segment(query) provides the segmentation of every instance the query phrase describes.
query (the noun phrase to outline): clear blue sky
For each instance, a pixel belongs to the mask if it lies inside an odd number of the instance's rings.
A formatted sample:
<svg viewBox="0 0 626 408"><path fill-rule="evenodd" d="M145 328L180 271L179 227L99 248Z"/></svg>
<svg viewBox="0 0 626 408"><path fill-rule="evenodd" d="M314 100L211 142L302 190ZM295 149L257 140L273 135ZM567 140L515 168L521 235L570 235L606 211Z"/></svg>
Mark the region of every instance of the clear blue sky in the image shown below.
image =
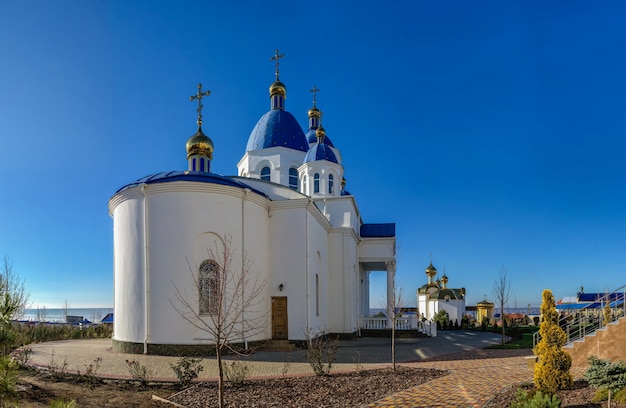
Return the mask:
<svg viewBox="0 0 626 408"><path fill-rule="evenodd" d="M551 288L557 298L574 294L582 283L587 291L614 289L626 283L626 2L457 1L329 2L94 1L23 1L0 1L0 256L7 255L31 292L33 306L105 307L113 305L112 224L106 204L120 186L155 172L186 169L184 142L196 131L196 105L188 101L200 81L213 93L204 102L204 130L216 143L212 171L233 176L256 120L269 109L268 87L274 79L274 65L268 60L276 47L284 53L280 78L288 87L287 108L305 128L313 84L321 89L317 99L328 135L343 154L347 188L356 197L365 222L397 222L398 276L413 303L415 290L424 283L431 252L434 265L449 276L449 286L467 288L468 305L489 297L502 264L512 284L511 306L539 305L543 288ZM384 273L374 277L374 308L384 290Z"/></svg>

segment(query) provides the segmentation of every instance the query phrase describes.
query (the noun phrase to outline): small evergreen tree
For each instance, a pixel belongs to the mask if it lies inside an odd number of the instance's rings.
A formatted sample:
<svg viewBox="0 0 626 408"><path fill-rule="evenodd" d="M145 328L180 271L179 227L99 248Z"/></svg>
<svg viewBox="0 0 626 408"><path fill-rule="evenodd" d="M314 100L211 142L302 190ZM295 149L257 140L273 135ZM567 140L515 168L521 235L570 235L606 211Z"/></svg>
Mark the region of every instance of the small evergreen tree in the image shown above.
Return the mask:
<svg viewBox="0 0 626 408"><path fill-rule="evenodd" d="M433 318L433 320L438 324L437 328L440 329L447 329L449 320L449 316L446 310L441 310L435 314Z"/></svg>
<svg viewBox="0 0 626 408"><path fill-rule="evenodd" d="M606 325L612 321L612 311L610 307L610 302L607 300L603 309L604 324L602 325Z"/></svg>
<svg viewBox="0 0 626 408"><path fill-rule="evenodd" d="M553 393L560 389L570 388L573 382L572 376L569 371L571 366L571 358L562 348L566 342L566 333L558 326L559 316L557 311L553 294L550 290L544 290L542 294L542 302L540 310L543 320L540 326L540 335L541 339L533 351L538 356L539 360L535 365L534 374L534 381L535 385L539 390L544 392Z"/></svg>

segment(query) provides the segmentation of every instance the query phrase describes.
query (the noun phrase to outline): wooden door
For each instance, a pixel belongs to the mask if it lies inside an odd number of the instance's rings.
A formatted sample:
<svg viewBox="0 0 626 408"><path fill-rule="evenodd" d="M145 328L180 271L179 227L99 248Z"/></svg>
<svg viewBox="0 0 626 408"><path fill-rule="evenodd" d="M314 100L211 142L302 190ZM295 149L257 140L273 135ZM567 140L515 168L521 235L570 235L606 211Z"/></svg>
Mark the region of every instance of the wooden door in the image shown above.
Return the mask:
<svg viewBox="0 0 626 408"><path fill-rule="evenodd" d="M272 339L281 340L288 340L288 327L287 304L287 297L272 297Z"/></svg>

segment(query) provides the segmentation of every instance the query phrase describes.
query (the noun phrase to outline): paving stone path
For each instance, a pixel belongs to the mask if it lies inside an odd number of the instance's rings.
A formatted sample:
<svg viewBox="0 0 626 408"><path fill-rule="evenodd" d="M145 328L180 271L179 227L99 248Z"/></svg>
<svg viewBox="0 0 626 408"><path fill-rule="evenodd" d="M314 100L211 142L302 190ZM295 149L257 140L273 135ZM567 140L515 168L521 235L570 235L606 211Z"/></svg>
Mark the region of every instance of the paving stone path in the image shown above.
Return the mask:
<svg viewBox="0 0 626 408"><path fill-rule="evenodd" d="M525 357L532 355L531 350L509 350L487 349L482 348L499 342L499 337L492 334L476 332L444 332L438 338L399 339L396 344L397 361L404 365L449 370L450 374L422 385L399 392L369 405L367 407L480 407L499 391L510 385L532 380L532 371L528 368ZM111 339L65 341L34 344L31 364L41 367L66 365L67 372L84 372L86 366L93 363L95 359L100 358L99 375L107 378L130 379L126 360L135 360L150 368L152 380L176 381L170 365L179 359L175 357L124 354L111 352ZM387 366L390 360L388 339L363 338L355 341L342 342L337 354L338 362L334 366L336 371L355 370L355 356L359 356L360 363L367 368ZM262 378L312 373L302 351L292 353L270 352L260 352L253 354L248 361L251 377ZM214 358L203 359L204 370L202 380L216 379L217 367Z"/></svg>
<svg viewBox="0 0 626 408"><path fill-rule="evenodd" d="M499 391L508 386L532 380L532 371L528 368L525 357L533 354L528 350L508 350L484 349L461 352L451 355L434 358L424 362L410 363L416 367L427 368L434 368L452 371L449 375L397 393L369 405L368 407L406 408L411 407L481 407Z"/></svg>

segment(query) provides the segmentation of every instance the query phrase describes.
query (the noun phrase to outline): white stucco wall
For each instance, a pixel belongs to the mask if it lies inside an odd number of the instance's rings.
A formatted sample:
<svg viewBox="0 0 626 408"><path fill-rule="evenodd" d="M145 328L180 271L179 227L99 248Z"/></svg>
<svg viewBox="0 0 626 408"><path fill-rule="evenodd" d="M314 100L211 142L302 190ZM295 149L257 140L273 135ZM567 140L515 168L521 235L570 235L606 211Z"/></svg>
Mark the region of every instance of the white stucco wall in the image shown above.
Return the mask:
<svg viewBox="0 0 626 408"><path fill-rule="evenodd" d="M144 255L145 251L144 236L144 202L143 197L139 191L135 191L134 198L123 202L117 206L113 215L114 235L114 309L117 316L125 316L125 318L114 318L114 332L113 339L137 342L143 342L145 335L145 292Z"/></svg>
<svg viewBox="0 0 626 408"><path fill-rule="evenodd" d="M270 298L269 296L268 216L266 199L240 188L180 181L171 183L154 184L146 186L147 202L147 275L142 264L119 261L115 266L115 305L116 339L129 342L147 342L153 344L188 344L209 343L209 335L196 329L182 318L171 303L184 308L176 299L176 286L197 307L199 297L194 280L197 268L204 259L210 258L209 251L221 253L222 247L213 245L226 235L232 238L232 270L240 272L244 252L253 263L250 271L262 281L266 282L258 312L268 314ZM131 198L114 208L116 256L121 252L123 259L142 256L142 249L132 243L127 228L135 222L138 213L124 209L140 207L144 202L143 197L132 197L137 187L120 193ZM148 276L146 288L139 287L143 280L135 279L138 283L131 285L125 283L143 275ZM269 318L266 331L247 341L267 339L270 335ZM127 328L134 325L138 327L148 327L147 340L144 332ZM119 279L126 284L118 284Z"/></svg>

